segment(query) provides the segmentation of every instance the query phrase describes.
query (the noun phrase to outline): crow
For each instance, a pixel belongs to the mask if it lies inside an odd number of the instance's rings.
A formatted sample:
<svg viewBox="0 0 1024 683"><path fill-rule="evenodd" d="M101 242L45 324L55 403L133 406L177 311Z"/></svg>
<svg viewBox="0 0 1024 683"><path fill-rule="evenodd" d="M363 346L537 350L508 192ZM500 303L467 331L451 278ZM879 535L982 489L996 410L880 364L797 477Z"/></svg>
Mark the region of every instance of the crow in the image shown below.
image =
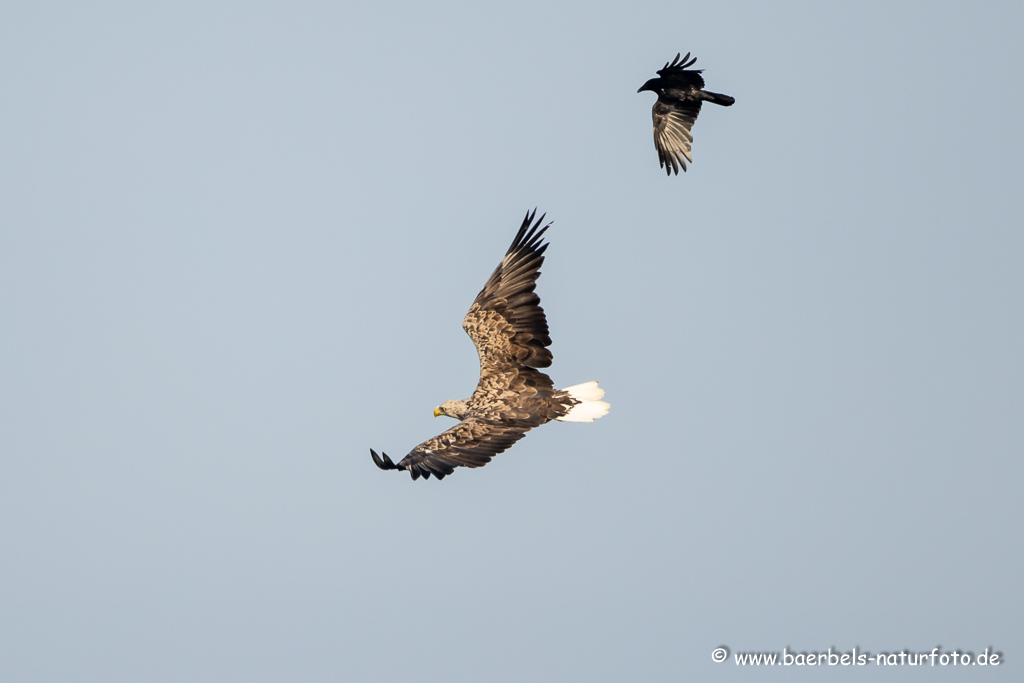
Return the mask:
<svg viewBox="0 0 1024 683"><path fill-rule="evenodd" d="M736 101L733 97L703 90L704 81L700 70L687 70L696 62L696 58L690 59L689 53L681 59L677 52L676 58L658 71L659 77L647 81L637 92L648 90L657 93L658 99L652 108L654 140L660 163L668 175L677 174L679 165L685 173L687 168L685 161L693 161L690 153L692 140L691 130L699 113L703 100L723 106L730 106Z"/></svg>

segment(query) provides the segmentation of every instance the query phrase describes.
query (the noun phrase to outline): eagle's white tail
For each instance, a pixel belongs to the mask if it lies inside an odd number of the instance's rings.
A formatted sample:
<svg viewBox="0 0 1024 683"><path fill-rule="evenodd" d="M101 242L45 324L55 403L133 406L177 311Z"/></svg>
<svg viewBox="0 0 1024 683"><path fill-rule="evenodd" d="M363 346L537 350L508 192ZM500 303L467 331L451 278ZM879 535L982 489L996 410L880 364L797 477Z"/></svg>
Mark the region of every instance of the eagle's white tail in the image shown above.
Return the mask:
<svg viewBox="0 0 1024 683"><path fill-rule="evenodd" d="M556 419L561 421L576 422L592 422L608 413L610 408L610 404L600 400L606 394L598 385L598 381L591 381L585 383L569 387L562 390L580 402L572 407L567 414Z"/></svg>

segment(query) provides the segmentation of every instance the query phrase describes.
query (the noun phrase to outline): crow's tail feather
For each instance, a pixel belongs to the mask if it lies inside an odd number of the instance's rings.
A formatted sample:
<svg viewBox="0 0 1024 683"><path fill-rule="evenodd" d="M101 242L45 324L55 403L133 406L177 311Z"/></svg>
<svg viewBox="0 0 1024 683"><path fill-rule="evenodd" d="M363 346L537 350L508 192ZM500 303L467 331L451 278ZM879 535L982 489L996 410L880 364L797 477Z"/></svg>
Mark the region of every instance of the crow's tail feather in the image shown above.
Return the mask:
<svg viewBox="0 0 1024 683"><path fill-rule="evenodd" d="M701 94L704 100L712 103L727 107L732 105L735 102L735 98L727 95L706 91L702 91Z"/></svg>

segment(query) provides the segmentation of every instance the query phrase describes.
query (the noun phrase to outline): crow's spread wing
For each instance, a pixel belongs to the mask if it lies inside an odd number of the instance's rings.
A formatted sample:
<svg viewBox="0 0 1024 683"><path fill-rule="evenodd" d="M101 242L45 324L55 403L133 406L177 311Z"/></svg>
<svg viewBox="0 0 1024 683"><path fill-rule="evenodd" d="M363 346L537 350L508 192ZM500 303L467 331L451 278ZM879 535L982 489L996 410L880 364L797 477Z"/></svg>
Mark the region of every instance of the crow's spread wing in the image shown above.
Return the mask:
<svg viewBox="0 0 1024 683"><path fill-rule="evenodd" d="M654 140L661 166L666 169L667 174L678 173L679 166L686 171L686 161L692 162L691 152L692 136L691 130L700 111L702 101L696 100L691 102L669 103L659 99L652 108L654 131Z"/></svg>

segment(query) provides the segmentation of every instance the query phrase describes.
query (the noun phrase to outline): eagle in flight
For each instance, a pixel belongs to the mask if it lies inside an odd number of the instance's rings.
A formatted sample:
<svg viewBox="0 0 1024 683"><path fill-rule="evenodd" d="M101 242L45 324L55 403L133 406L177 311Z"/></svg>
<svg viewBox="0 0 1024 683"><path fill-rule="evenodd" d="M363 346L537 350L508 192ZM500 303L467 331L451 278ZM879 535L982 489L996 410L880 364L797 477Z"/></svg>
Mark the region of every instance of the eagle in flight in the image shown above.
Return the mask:
<svg viewBox="0 0 1024 683"><path fill-rule="evenodd" d="M472 396L466 400L448 400L434 410L435 417L445 415L459 420L458 424L415 448L396 465L387 455L370 451L374 462L382 469L408 470L414 480L420 477L442 479L460 466L476 468L486 465L493 457L509 448L531 429L553 420L572 422L591 422L607 413L610 405L600 400L605 392L593 381L559 390L554 389L552 381L540 368L548 368L552 362L551 343L546 318L535 289L547 244L541 240L550 223L541 227L544 216L534 221L535 211L527 214L506 254L480 291L463 320L463 327L476 347L481 365L480 380Z"/></svg>
<svg viewBox="0 0 1024 683"><path fill-rule="evenodd" d="M723 106L731 106L735 101L734 97L703 90L704 84L701 70L687 69L696 62L696 58L691 59L689 53L681 59L678 52L676 58L658 71L659 77L647 81L637 92L648 90L656 93L658 98L652 109L654 140L660 163L669 176L680 167L686 172L686 161L692 162L691 152L692 136L691 130L701 109L702 102L706 101Z"/></svg>

